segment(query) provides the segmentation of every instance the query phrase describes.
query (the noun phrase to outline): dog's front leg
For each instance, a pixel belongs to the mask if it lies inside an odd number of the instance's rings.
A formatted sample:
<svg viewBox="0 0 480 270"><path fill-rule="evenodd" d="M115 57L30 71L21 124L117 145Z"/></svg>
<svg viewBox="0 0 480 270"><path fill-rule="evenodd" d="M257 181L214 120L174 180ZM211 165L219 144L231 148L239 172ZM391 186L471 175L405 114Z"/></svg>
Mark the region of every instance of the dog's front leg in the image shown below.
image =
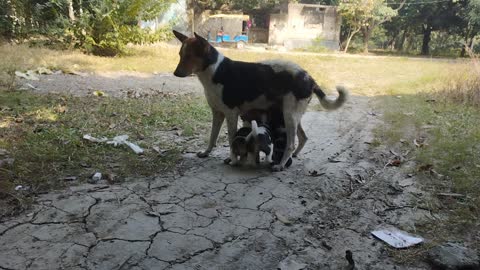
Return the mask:
<svg viewBox="0 0 480 270"><path fill-rule="evenodd" d="M212 150L216 143L220 130L225 118L225 115L221 112L213 110L212 111L212 118L213 116L212 122L212 126L211 133L208 146L206 150L202 152L197 153L197 156L201 158L207 157Z"/></svg>
<svg viewBox="0 0 480 270"><path fill-rule="evenodd" d="M237 157L233 152L231 148L233 140L234 140L238 125L238 116L239 116L238 112L233 111L226 114L227 127L228 129L228 134L230 149L230 156L229 160L228 157L224 162L228 164L229 163L232 165L236 165L240 162L239 161Z"/></svg>

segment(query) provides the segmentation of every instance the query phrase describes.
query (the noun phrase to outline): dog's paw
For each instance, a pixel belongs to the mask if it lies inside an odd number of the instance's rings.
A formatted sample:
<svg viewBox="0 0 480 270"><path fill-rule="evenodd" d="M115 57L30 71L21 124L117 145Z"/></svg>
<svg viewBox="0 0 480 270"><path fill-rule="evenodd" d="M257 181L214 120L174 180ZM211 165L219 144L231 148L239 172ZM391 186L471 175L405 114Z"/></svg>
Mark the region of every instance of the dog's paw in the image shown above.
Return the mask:
<svg viewBox="0 0 480 270"><path fill-rule="evenodd" d="M275 172L283 171L284 169L284 167L280 165L276 164L278 165L273 165L271 168L272 171Z"/></svg>
<svg viewBox="0 0 480 270"><path fill-rule="evenodd" d="M199 152L197 153L197 157L201 158L205 158L209 156L210 152L211 151L205 151L203 152Z"/></svg>
<svg viewBox="0 0 480 270"><path fill-rule="evenodd" d="M223 160L224 164L228 164L226 165L230 164L232 160L230 159L232 158L226 158L225 160L224 158L224 162Z"/></svg>

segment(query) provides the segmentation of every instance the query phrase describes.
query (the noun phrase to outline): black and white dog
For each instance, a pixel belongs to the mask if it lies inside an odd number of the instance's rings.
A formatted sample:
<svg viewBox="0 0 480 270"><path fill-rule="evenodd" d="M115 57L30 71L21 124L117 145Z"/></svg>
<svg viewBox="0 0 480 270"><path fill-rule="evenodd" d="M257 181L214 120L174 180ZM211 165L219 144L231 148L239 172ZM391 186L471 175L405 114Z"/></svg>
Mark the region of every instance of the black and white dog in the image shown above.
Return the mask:
<svg viewBox="0 0 480 270"><path fill-rule="evenodd" d="M195 36L190 38L176 31L172 31L182 43L180 51L180 61L174 73L177 77L185 77L195 73L203 85L207 101L212 110L213 119L210 139L208 147L205 151L198 154L199 157L206 157L212 150L216 142L221 126L226 117L230 147L236 134L239 115L253 109L267 110L273 105L281 106L284 118L286 134L286 148L280 162L271 168L275 171L283 170L295 149L295 138L303 116L310 101L313 93L318 97L323 107L327 109L337 109L346 102L347 92L343 87L337 87L340 96L335 100L329 100L311 76L297 64L288 61L280 60L265 61L260 63L250 63L231 60L220 53L203 38L195 33ZM231 165L238 164L238 158L230 152Z"/></svg>

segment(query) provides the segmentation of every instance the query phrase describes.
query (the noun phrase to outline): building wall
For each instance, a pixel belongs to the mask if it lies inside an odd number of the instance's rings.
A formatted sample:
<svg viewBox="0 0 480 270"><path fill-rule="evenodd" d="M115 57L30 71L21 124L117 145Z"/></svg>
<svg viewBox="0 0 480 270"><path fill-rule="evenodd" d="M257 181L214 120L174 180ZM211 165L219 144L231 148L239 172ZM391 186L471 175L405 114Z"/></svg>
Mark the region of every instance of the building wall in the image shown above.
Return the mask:
<svg viewBox="0 0 480 270"><path fill-rule="evenodd" d="M304 4L289 4L287 13L271 14L270 18L269 37L269 44L276 45L283 45L290 49L302 47L307 47L311 45L313 40L320 37L324 46L334 49L338 49L338 45L341 21L335 6L314 5Z"/></svg>

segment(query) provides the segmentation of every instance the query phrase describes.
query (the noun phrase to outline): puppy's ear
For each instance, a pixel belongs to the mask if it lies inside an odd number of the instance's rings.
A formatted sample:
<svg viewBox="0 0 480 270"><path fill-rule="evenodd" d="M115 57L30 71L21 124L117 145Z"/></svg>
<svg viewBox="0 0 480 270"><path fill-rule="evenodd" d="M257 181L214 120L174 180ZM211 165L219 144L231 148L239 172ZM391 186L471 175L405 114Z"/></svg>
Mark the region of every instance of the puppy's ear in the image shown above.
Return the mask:
<svg viewBox="0 0 480 270"><path fill-rule="evenodd" d="M175 30L172 30L174 35L178 38L177 39L183 43L187 38L188 40L188 37L181 33Z"/></svg>
<svg viewBox="0 0 480 270"><path fill-rule="evenodd" d="M207 40L201 36L199 35L195 32L194 31L194 35L196 39L200 40L203 45L205 45L209 44Z"/></svg>

